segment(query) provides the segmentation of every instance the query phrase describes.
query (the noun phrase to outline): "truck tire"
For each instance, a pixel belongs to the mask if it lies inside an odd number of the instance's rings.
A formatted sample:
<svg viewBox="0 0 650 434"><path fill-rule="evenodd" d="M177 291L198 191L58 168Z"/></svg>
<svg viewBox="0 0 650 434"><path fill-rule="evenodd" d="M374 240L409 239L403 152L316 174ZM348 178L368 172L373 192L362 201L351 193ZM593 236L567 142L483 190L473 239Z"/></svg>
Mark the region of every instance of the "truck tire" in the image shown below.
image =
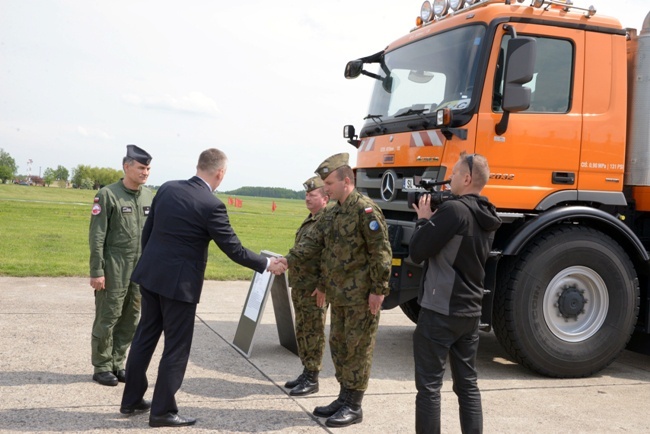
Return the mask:
<svg viewBox="0 0 650 434"><path fill-rule="evenodd" d="M399 305L404 314L409 318L412 322L417 324L418 317L419 315L420 307L417 301L417 297L410 300Z"/></svg>
<svg viewBox="0 0 650 434"><path fill-rule="evenodd" d="M559 226L537 236L514 260L511 268L501 275L500 286L495 294L493 313L494 331L500 343L517 362L543 375L560 378L589 376L608 366L624 349L633 331L639 311L639 282L632 263L622 247L606 234L584 226Z"/></svg>

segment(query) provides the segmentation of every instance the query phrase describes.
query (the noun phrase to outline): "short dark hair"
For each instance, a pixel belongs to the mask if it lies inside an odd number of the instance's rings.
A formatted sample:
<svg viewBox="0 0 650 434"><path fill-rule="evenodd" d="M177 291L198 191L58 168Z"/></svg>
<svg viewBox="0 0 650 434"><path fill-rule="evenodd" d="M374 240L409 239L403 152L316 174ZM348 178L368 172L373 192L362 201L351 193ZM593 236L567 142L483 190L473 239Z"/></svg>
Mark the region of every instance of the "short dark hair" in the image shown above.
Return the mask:
<svg viewBox="0 0 650 434"><path fill-rule="evenodd" d="M347 176L352 182L354 185L355 177L354 172L352 168L348 165L343 165L335 170L336 176L339 181L344 180Z"/></svg>
<svg viewBox="0 0 650 434"><path fill-rule="evenodd" d="M216 172L216 171L225 167L227 160L225 153L218 149L214 148L209 148L201 153L198 160L197 169L205 172L212 173Z"/></svg>

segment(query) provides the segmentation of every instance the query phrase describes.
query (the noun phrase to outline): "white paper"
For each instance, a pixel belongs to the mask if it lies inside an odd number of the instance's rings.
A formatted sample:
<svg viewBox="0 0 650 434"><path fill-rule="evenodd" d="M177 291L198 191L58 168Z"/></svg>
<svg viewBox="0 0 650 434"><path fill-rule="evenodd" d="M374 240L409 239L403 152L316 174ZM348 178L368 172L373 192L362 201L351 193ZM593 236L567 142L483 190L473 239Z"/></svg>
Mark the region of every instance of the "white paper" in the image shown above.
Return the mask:
<svg viewBox="0 0 650 434"><path fill-rule="evenodd" d="M255 272L253 283L245 310L244 315L253 321L257 321L264 298L271 274L268 270L262 274Z"/></svg>

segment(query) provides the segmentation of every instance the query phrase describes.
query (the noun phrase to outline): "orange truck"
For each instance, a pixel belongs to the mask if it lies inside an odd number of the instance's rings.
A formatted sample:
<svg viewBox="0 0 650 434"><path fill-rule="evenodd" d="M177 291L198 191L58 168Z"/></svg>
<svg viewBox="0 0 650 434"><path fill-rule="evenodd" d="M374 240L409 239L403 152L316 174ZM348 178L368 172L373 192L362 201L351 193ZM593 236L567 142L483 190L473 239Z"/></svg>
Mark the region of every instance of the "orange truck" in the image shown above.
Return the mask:
<svg viewBox="0 0 650 434"><path fill-rule="evenodd" d="M631 343L647 347L650 332L650 38L650 13L640 31L623 27L616 18L599 16L593 7L577 7L569 0L434 0L423 4L414 29L379 52L348 62L345 72L346 79L366 75L375 82L365 122L358 133L351 124L344 127L344 135L357 149L356 185L359 191L376 201L387 219L393 250L391 294L384 302L385 310L398 306L415 322L418 315L417 293L421 278L421 266L409 260L408 245L417 215L409 206L409 195L428 192L445 201L444 184L461 151L487 156L491 177L483 192L496 206L503 221L487 263L481 329L493 332L512 359L541 374L554 377L587 377L609 365Z"/></svg>

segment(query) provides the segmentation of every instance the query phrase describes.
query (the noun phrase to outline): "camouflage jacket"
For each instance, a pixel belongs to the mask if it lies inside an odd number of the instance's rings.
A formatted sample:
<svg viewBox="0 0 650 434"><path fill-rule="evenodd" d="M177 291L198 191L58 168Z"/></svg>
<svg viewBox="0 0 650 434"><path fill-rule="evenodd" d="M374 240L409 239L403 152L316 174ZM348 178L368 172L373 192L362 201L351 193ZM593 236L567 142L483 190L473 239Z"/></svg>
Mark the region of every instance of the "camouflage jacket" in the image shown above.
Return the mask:
<svg viewBox="0 0 650 434"><path fill-rule="evenodd" d="M295 261L291 269L288 274L289 284L293 290L297 288L309 291L309 296L318 285L320 258L320 254L302 261ZM324 214L326 208L323 208L314 215L309 215L302 223L296 233L295 240L295 245L297 245L304 239L306 235L315 225Z"/></svg>
<svg viewBox="0 0 650 434"><path fill-rule="evenodd" d="M327 209L319 220L305 236L303 240L292 248L287 256L291 269L298 263L320 255L320 277L317 287L326 292L328 301L334 306L348 306L366 304L370 293L388 295L392 253L388 239L387 228L382 212L370 199L362 195L355 188L342 205L338 203Z"/></svg>

